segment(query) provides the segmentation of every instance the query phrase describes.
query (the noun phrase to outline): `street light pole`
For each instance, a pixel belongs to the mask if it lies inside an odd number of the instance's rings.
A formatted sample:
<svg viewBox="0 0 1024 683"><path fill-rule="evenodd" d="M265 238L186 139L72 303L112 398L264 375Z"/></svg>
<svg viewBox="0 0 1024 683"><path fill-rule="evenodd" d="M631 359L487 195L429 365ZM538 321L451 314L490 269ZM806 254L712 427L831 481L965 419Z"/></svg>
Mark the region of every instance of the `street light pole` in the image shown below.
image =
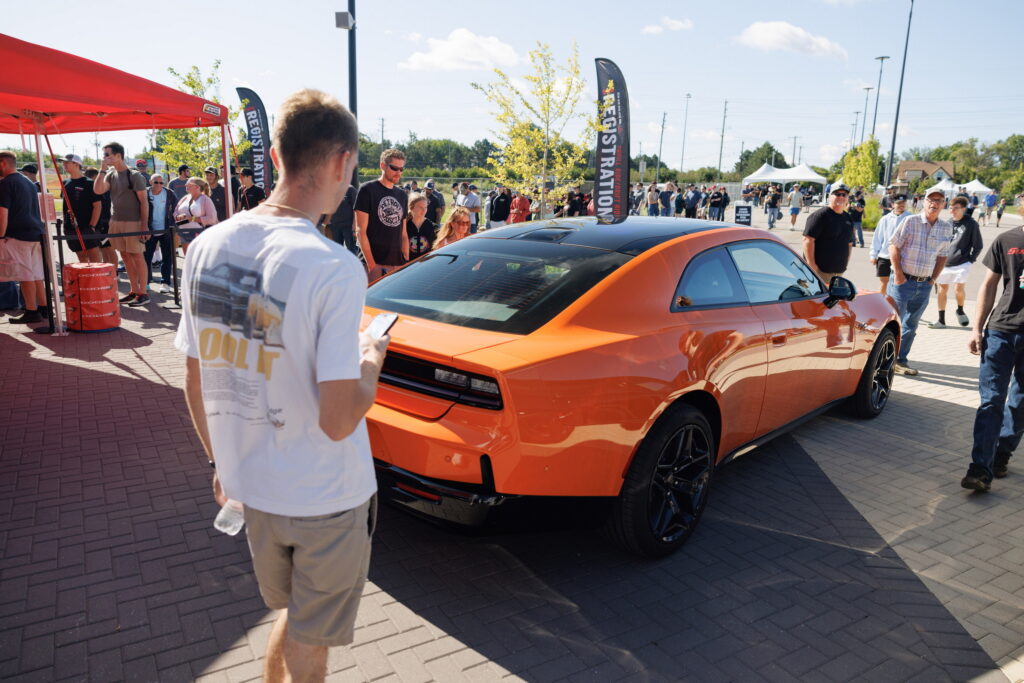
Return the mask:
<svg viewBox="0 0 1024 683"><path fill-rule="evenodd" d="M882 76L882 72L885 60L891 58L888 56L880 56L875 58L880 61L880 66L878 82L876 93L876 101L874 111L872 134L873 138L875 134L875 126L877 121L878 105L880 94L880 87Z"/></svg>
<svg viewBox="0 0 1024 683"><path fill-rule="evenodd" d="M691 94L686 92L686 103L684 115L683 139L680 166L680 176L684 170L685 149L689 102L691 98Z"/></svg>
<svg viewBox="0 0 1024 683"><path fill-rule="evenodd" d="M868 86L864 87L865 93L865 101L864 110L865 116L862 123L862 130L860 140L863 144L866 127L867 110L869 95L870 91L875 88Z"/></svg>
<svg viewBox="0 0 1024 683"><path fill-rule="evenodd" d="M336 27L348 31L348 70L349 92L349 109L353 116L357 117L356 34L355 7L355 0L348 0L348 12L335 12L336 20ZM358 163L353 172L352 185L358 186Z"/></svg>
<svg viewBox="0 0 1024 683"><path fill-rule="evenodd" d="M913 8L913 0L910 0L910 5L902 66L897 100L897 104L893 129L892 142L886 169L884 186L888 187L890 185L895 149L900 109L906 62L912 18Z"/></svg>

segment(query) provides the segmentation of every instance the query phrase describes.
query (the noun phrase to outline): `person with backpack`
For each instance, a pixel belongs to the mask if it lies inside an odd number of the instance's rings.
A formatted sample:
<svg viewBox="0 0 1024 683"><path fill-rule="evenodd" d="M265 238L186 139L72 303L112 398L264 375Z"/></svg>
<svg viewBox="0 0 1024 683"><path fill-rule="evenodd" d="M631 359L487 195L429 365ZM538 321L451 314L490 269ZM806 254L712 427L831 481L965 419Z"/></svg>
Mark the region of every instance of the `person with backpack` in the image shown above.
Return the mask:
<svg viewBox="0 0 1024 683"><path fill-rule="evenodd" d="M144 257L145 247L148 240L150 208L146 180L141 173L129 167L124 160L124 147L115 141L104 146L101 170L94 182L94 192L100 196L109 190L111 201L111 218L109 226L109 241L125 263L130 289L129 293L120 299L121 303L129 304L138 301L143 305L149 302L147 291L147 270ZM144 237L134 233L148 233ZM130 235L126 237L117 236L126 233Z"/></svg>

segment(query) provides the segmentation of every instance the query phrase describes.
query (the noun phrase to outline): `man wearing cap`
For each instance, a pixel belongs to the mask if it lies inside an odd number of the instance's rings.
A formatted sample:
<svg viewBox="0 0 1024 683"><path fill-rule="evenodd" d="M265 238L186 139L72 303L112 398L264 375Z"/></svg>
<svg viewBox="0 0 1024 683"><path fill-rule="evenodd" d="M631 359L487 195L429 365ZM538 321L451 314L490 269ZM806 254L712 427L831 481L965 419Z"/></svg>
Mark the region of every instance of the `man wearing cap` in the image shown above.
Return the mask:
<svg viewBox="0 0 1024 683"><path fill-rule="evenodd" d="M1003 232L996 237L982 261L987 270L977 297L977 314L968 348L972 354L981 356L979 375L980 402L976 415L973 434L972 461L960 485L964 488L984 492L989 490L993 477L1002 478L1008 476L1008 462L1024 434L1024 388L1020 379L1024 374L1024 228L1015 228ZM996 303L996 295L1001 279L1003 288L1002 296ZM1024 210L1024 194L1017 197L1019 209Z"/></svg>
<svg viewBox="0 0 1024 683"><path fill-rule="evenodd" d="M94 193L101 195L109 190L112 212L109 227L110 243L120 255L125 264L130 286L130 293L120 299L121 303L128 304L138 299L148 303L146 266L144 258L145 244L148 240L149 226L149 202L146 190L146 184L140 173L128 166L124 159L124 147L115 141L103 146L103 158L101 171L94 180ZM130 236L120 237L122 233ZM138 233L146 233L142 237Z"/></svg>
<svg viewBox="0 0 1024 683"><path fill-rule="evenodd" d="M891 262L889 258L889 241L896 229L909 215L906 210L907 202L907 196L902 194L894 197L892 203L892 211L881 218L875 229L870 250L870 261L876 268L876 276L880 279L881 286L879 291L885 292L891 275Z"/></svg>
<svg viewBox="0 0 1024 683"><path fill-rule="evenodd" d="M441 225L445 209L445 202L442 193L437 191L434 179L428 179L425 184L425 193L428 203L428 207L427 216L437 225Z"/></svg>
<svg viewBox="0 0 1024 683"><path fill-rule="evenodd" d="M791 223L790 230L794 230L797 219L803 204L803 193L801 192L799 182L792 187L788 197L789 205L789 211ZM845 198L844 206L848 205L848 194L849 190L847 188ZM820 208L819 212L825 210Z"/></svg>
<svg viewBox="0 0 1024 683"><path fill-rule="evenodd" d="M226 190L219 182L219 173L216 167L208 166L204 171L205 178L210 188L210 197L216 209L218 221L222 221L227 220Z"/></svg>
<svg viewBox="0 0 1024 683"><path fill-rule="evenodd" d="M895 366L896 373L913 376L919 372L908 365L908 356L913 344L920 318L928 303L933 283L944 268L948 256L953 230L951 223L938 218L945 202L945 195L940 190L932 190L926 196L923 211L904 220L894 232L889 244L892 273L887 292L897 305L901 324L901 337L899 353Z"/></svg>
<svg viewBox="0 0 1024 683"><path fill-rule="evenodd" d="M168 189L172 191L179 198L184 197L186 193L185 186L190 176L190 169L188 165L183 164L178 167L178 176L170 181L168 184Z"/></svg>
<svg viewBox="0 0 1024 683"><path fill-rule="evenodd" d="M266 199L266 194L264 190L253 182L253 169L246 167L241 170L240 186L236 197L236 205L238 210L241 211L253 209Z"/></svg>
<svg viewBox="0 0 1024 683"><path fill-rule="evenodd" d="M80 262L89 263L101 263L100 244L102 236L97 230L102 210L101 198L93 192L93 183L83 174L81 157L74 154L67 154L62 162L68 178L64 181L65 195L63 233L70 238L67 243L69 248L76 254ZM79 232L85 243L80 242L78 238ZM89 239L95 235L96 239ZM78 228L77 234L74 226Z"/></svg>
<svg viewBox="0 0 1024 683"><path fill-rule="evenodd" d="M838 184L832 188L827 206L817 210L808 217L803 234L803 244L805 260L828 287L833 276L842 275L846 270L852 250L851 238L852 232L852 224L846 210L849 197L849 188L844 184ZM798 190L793 191L799 194Z"/></svg>
<svg viewBox="0 0 1024 683"><path fill-rule="evenodd" d="M37 179L38 168L35 164L28 163L28 164L23 165L19 172L31 181L35 185L37 192L41 192L41 186Z"/></svg>
<svg viewBox="0 0 1024 683"><path fill-rule="evenodd" d="M469 184L462 182L462 191L457 200L457 205L466 207L471 216L470 234L476 234L478 227L479 215L481 211L481 201L479 197L476 193L478 188L475 184Z"/></svg>
<svg viewBox="0 0 1024 683"><path fill-rule="evenodd" d="M136 169L139 173L144 179L148 187L150 184L150 174L147 173L147 162L143 159L140 158L135 161L135 165Z"/></svg>

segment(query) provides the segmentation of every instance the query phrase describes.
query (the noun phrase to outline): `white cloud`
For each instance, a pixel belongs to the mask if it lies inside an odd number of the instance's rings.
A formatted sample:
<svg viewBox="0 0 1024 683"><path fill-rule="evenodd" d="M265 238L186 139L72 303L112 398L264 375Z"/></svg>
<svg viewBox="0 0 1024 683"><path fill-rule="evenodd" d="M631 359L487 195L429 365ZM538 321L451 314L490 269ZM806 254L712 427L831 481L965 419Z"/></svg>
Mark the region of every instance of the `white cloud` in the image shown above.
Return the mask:
<svg viewBox="0 0 1024 683"><path fill-rule="evenodd" d="M694 25L693 21L689 19L674 19L666 16L662 16L659 24L653 24L645 26L640 31L645 34L660 34L666 30L673 31L692 29Z"/></svg>
<svg viewBox="0 0 1024 683"><path fill-rule="evenodd" d="M421 41L423 37L421 33L415 32L411 32L407 33L403 33L402 37L406 40L413 43L417 43Z"/></svg>
<svg viewBox="0 0 1024 683"><path fill-rule="evenodd" d="M802 28L786 22L776 21L772 22L756 22L747 27L737 38L738 42L747 46L766 51L788 51L817 56L834 57L846 60L848 55L845 49L837 43L823 36L816 36Z"/></svg>
<svg viewBox="0 0 1024 683"><path fill-rule="evenodd" d="M401 69L432 71L485 70L499 66L508 67L520 63L521 59L513 47L503 42L494 36L479 36L464 28L456 28L445 39L427 38L428 49L424 52L415 52L397 66Z"/></svg>
<svg viewBox="0 0 1024 683"><path fill-rule="evenodd" d="M720 131L711 129L696 129L691 134L696 138L702 140L711 140L718 141L721 135Z"/></svg>

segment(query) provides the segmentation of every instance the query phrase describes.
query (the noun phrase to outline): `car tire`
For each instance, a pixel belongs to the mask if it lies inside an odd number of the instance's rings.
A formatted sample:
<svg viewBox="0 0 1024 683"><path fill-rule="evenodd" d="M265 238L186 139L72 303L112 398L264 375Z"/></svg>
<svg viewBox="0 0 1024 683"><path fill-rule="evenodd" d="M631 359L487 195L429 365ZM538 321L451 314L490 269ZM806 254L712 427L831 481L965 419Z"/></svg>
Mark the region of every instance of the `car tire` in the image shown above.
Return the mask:
<svg viewBox="0 0 1024 683"><path fill-rule="evenodd" d="M606 526L607 533L613 541L631 553L651 558L665 557L682 546L695 529L706 506L713 470L716 450L714 437L708 421L700 411L690 405L676 404L669 408L655 424L642 442L628 471L620 494L616 500Z"/></svg>
<svg viewBox="0 0 1024 683"><path fill-rule="evenodd" d="M877 417L884 409L890 395L895 371L896 349L896 336L890 329L886 328L879 334L862 374L855 393L850 399L849 404L850 410L855 416L866 419Z"/></svg>

